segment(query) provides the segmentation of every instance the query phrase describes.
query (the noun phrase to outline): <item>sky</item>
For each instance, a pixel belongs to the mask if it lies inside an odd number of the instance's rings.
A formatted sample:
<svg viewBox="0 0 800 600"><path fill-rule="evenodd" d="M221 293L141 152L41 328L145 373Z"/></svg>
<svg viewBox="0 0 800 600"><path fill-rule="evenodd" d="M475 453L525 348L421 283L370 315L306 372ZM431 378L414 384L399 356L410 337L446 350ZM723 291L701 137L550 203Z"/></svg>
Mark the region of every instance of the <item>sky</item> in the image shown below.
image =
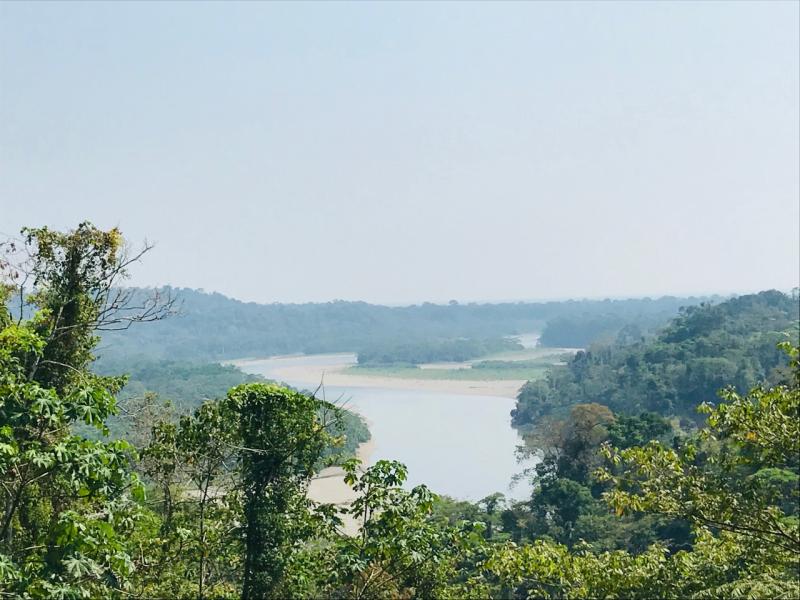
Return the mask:
<svg viewBox="0 0 800 600"><path fill-rule="evenodd" d="M13 236L25 225L66 229L86 219L103 228L118 226L132 243L155 242L154 248L134 270L130 283L201 288L252 302L298 302L340 299L390 303L620 297L742 292L797 287L800 272L800 2L713 2L471 3L0 3L0 233Z"/></svg>

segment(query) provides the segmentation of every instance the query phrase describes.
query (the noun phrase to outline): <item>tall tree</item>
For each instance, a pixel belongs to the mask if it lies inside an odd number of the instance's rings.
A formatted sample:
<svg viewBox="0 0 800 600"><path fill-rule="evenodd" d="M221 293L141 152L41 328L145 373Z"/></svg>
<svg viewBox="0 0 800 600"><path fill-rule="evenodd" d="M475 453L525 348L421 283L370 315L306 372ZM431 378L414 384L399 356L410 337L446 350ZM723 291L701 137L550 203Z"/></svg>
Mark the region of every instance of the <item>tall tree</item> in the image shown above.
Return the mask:
<svg viewBox="0 0 800 600"><path fill-rule="evenodd" d="M37 381L34 365L46 365L47 357L69 358L62 349L48 353L48 344L60 342L41 334L50 330L46 313L16 323L5 308L6 295L0 294L0 504L2 508L0 531L0 590L45 597L76 596L80 594L106 595L111 590L124 589L132 565L121 537L131 529L136 512L130 494L143 491L129 465L132 448L126 441L105 442L86 439L73 433L74 426L81 423L102 430L105 419L116 411L115 394L121 384L121 378L100 378L87 371L80 360Z"/></svg>
<svg viewBox="0 0 800 600"><path fill-rule="evenodd" d="M154 297L141 304L132 303L129 292L114 286L127 275L126 268L150 248L129 256L118 230L103 231L83 222L75 230L64 233L43 228L23 230L22 246L5 245L0 265L0 408L0 553L2 589L35 596L105 595L125 587L133 565L122 538L131 530L138 511L132 497L143 490L131 468L132 447L124 441L105 442L84 438L73 431L80 424L105 431L105 420L116 411L116 395L125 380L120 377L99 377L88 370L98 330L161 318L171 311L171 302ZM12 297L17 299L13 317L7 307Z"/></svg>
<svg viewBox="0 0 800 600"><path fill-rule="evenodd" d="M305 497L307 486L324 450L331 440L325 414L334 414L334 407L314 397L275 385L252 383L232 388L227 397L227 408L237 415L241 490L243 497L243 520L245 550L242 595L243 600L272 597L276 592L295 544L306 534L308 504Z"/></svg>
<svg viewBox="0 0 800 600"><path fill-rule="evenodd" d="M24 258L12 265L12 260L5 259L7 276L14 279L14 285L20 296L19 310L21 320L26 302L39 310L35 324L37 332L45 342L42 353L28 356L26 365L29 377L48 387L63 391L93 359L92 350L98 342L97 332L126 328L136 322L159 320L173 311L174 300L155 291L149 296L136 295L134 291L119 286L128 277L128 268L152 248L146 244L139 252L130 252L118 228L104 231L87 222L81 222L75 230L60 232L46 228L23 228L23 247L19 252ZM30 285L33 292L26 300L24 295Z"/></svg>

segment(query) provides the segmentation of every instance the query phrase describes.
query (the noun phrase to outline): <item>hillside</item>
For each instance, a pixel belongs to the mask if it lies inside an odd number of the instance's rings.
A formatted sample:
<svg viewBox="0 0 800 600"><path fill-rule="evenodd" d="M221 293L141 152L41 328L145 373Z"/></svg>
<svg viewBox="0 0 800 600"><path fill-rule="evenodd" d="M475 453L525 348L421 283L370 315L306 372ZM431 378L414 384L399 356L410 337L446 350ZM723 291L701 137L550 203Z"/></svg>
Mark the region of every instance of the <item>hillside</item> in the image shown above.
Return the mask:
<svg viewBox="0 0 800 600"><path fill-rule="evenodd" d="M550 319L585 319L588 315L633 325L659 317L662 323L677 313L679 307L697 304L704 299L695 297L681 298L672 297L619 300L573 300L561 302L481 304L425 304L399 307L390 307L358 302L335 301L326 303L289 304L266 304L246 303L215 293L207 293L197 290L164 288L161 293L172 293L178 300L179 314L164 320L132 328L124 332L106 332L97 353L102 358L116 358L143 355L153 358L212 360L281 354L373 350L382 346L394 347L399 343L465 338L484 339L540 330ZM140 288L136 293L141 297L150 292Z"/></svg>
<svg viewBox="0 0 800 600"><path fill-rule="evenodd" d="M578 354L564 367L553 369L546 379L530 382L521 390L513 417L516 427L527 428L542 416L555 412L564 412L571 406L584 403L601 403L616 412L634 414L642 411L696 418L695 405L716 399L717 390L731 384L741 393L757 382L774 382L782 376L776 369L786 364L786 358L775 346L780 341L798 342L798 298L775 291L766 291L758 294L740 296L718 304L704 304L686 308L652 339L596 345Z"/></svg>

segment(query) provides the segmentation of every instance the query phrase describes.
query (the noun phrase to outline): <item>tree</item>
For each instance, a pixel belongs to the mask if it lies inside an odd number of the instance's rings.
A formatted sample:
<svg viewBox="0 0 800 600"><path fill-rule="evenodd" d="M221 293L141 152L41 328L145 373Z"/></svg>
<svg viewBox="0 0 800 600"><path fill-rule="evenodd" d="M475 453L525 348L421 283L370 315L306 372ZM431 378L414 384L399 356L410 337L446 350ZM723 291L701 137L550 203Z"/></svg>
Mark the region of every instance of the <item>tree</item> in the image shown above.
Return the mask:
<svg viewBox="0 0 800 600"><path fill-rule="evenodd" d="M505 508L506 500L504 494L498 492L485 497L478 502L478 506L484 509L487 518L486 521L486 528L485 537L488 539L492 539L494 534L494 526L495 516Z"/></svg>
<svg viewBox="0 0 800 600"><path fill-rule="evenodd" d="M0 484L3 508L0 529L0 589L37 596L57 596L87 594L104 595L111 590L124 589L132 569L122 538L133 526L137 511L131 497L140 498L143 490L129 464L132 448L126 441L105 442L88 440L71 432L74 425L82 423L102 430L105 419L115 411L114 394L120 386L120 379L95 377L79 364L71 365L68 379L43 377L55 387L48 387L32 377L31 364L39 364L48 353L48 340L41 336L43 316L14 323L5 307L6 297L0 297Z"/></svg>
<svg viewBox="0 0 800 600"><path fill-rule="evenodd" d="M564 368L553 368L546 379L526 384L520 392L516 407L512 414L514 425L528 430L545 415L563 416L572 405L593 402L605 405L618 414L635 415L649 410L667 418L674 416L693 420L698 427L703 420L694 409L698 404L710 398L724 385L735 385L737 392L744 393L756 382L778 383L787 359L775 350L775 345L782 339L797 339L800 305L795 298L774 290L728 299L718 304L707 304L686 309L656 336L631 344L622 339L610 344L594 345L586 352L578 352Z"/></svg>
<svg viewBox="0 0 800 600"><path fill-rule="evenodd" d="M153 425L151 441L142 451L141 469L153 486L153 508L157 517L157 533L145 542L151 560L140 566L140 592L142 596L155 595L191 596L200 598L232 594L239 570L234 567L241 549L237 534L241 517L240 504L236 487L236 463L239 447L236 416L222 401L206 401L190 415L183 415L178 421L161 421Z"/></svg>
<svg viewBox="0 0 800 600"><path fill-rule="evenodd" d="M618 513L645 512L681 517L693 523L701 536L707 536L708 547L716 545L741 556L743 567L726 575L720 583L728 592L766 585L762 578L766 577L786 593L800 591L796 557L800 549L797 509L800 480L800 366L798 348L784 343L794 375L791 386L755 387L746 396L729 387L719 394L724 401L717 406L706 404L700 408L707 416L708 425L697 437L670 449L653 440L644 446L618 450L606 445L604 454L616 470L601 469L597 475L615 486L604 495ZM719 537L708 537L711 532L720 532Z"/></svg>
<svg viewBox="0 0 800 600"><path fill-rule="evenodd" d="M603 452L611 465L597 474L614 487L603 496L620 515L630 512L678 516L694 523L694 541L691 548L672 552L658 542L637 555L626 551L594 552L580 543L571 549L544 539L522 546L511 543L491 548L468 582L466 597L543 598L792 598L800 596L800 576L797 507L800 452L800 351L783 343L790 355L793 374L791 385L755 388L744 396L729 388L721 392L722 404L703 406L709 423L699 436L669 448L654 440L641 447L616 449L607 444Z"/></svg>
<svg viewBox="0 0 800 600"><path fill-rule="evenodd" d="M242 595L243 600L271 597L277 592L288 561L298 540L310 534L308 527L308 505L305 495L308 483L330 439L325 413L335 414L334 407L314 397L275 385L259 383L252 383L234 387L228 394L225 408L236 415L240 487L243 498L244 560Z"/></svg>
<svg viewBox="0 0 800 600"><path fill-rule="evenodd" d="M622 415L616 415L613 423L608 426L608 438L611 445L622 449L634 446L641 446L652 440L660 438L673 431L669 421L655 413L649 412L644 412L637 415L630 416Z"/></svg>
<svg viewBox="0 0 800 600"><path fill-rule="evenodd" d="M184 478L194 486L190 491L196 499L198 507L196 523L197 582L197 597L203 600L207 577L207 563L213 547L219 544L219 535L214 536L216 544L210 544L208 512L214 510L216 519L211 520L212 527L226 524L222 518L227 502L226 493L232 485L217 487L219 480L232 471L236 454L234 449L236 442L235 422L223 403L208 401L199 407L193 415L181 417L176 436L176 448L181 461Z"/></svg>
<svg viewBox="0 0 800 600"><path fill-rule="evenodd" d="M26 363L29 377L62 392L93 359L92 350L97 343L96 332L126 328L135 323L162 319L173 311L174 299L155 292L151 296L135 298L133 291L118 286L128 276L127 268L152 248L146 244L141 251L130 254L118 229L103 231L84 221L74 230L64 233L44 228L27 228L22 230L24 249L27 258L15 267L15 284L20 296L19 310L21 320L25 303L23 299L27 284L33 285L33 292L26 301L40 310L35 323L36 330L45 342L41 355L30 355Z"/></svg>
<svg viewBox="0 0 800 600"><path fill-rule="evenodd" d="M776 486L776 481L794 481L793 497L798 498L798 469L800 465L800 387L797 378L793 387L753 388L746 397L729 388L720 393L724 401L717 407L705 403L701 408L708 416L708 426L697 438L673 449L651 440L646 446L619 450L606 446L603 453L611 463L622 467L622 473L615 475L605 468L598 475L616 486L607 495L609 502L620 512L643 510L682 517L700 525L747 535L789 551L800 549L797 521L784 513L778 504L783 485ZM797 349L793 349L793 365L797 370Z"/></svg>
<svg viewBox="0 0 800 600"><path fill-rule="evenodd" d="M474 566L484 544L482 523L461 523L451 526L439 523L431 516L437 496L422 484L409 490L402 488L406 478L406 466L395 461L379 461L359 475L359 461L354 459L344 464L345 480L359 495L346 511L356 518L361 526L356 536L335 536L329 553L319 562L332 562L321 595L356 599L391 598L458 598L464 594L455 583L466 578L465 571Z"/></svg>
<svg viewBox="0 0 800 600"><path fill-rule="evenodd" d="M1 587L13 593L41 596L105 595L128 588L133 565L124 541L140 515L138 504L144 490L130 466L135 450L124 440L108 442L85 438L74 432L79 424L105 433L105 420L117 411L115 395L124 383L123 377L99 377L88 370L98 329L160 318L171 310L171 303L154 299L143 306L129 306L126 292L113 286L126 275L126 268L148 250L128 258L118 230L103 232L84 222L76 230L62 234L45 228L23 230L22 247L13 246L0 261L0 273L4 278L0 290L0 479L2 514L0 523ZM18 314L13 318L7 307L12 296L17 299Z"/></svg>

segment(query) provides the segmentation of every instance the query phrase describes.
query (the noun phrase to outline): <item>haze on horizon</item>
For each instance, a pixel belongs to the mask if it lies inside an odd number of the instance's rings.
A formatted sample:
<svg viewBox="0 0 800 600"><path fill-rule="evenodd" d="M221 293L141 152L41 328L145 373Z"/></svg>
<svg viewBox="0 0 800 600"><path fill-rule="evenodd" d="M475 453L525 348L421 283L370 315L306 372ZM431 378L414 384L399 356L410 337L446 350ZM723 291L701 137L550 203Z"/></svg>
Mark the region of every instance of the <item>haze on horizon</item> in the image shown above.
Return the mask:
<svg viewBox="0 0 800 600"><path fill-rule="evenodd" d="M69 228L86 219L106 228L118 225L133 243L146 238L158 246L135 271L132 284L196 287L258 302L348 299L387 303L720 293L792 288L800 284L800 53L798 3L450 3L260 3L0 4L0 233L14 235L24 225Z"/></svg>

